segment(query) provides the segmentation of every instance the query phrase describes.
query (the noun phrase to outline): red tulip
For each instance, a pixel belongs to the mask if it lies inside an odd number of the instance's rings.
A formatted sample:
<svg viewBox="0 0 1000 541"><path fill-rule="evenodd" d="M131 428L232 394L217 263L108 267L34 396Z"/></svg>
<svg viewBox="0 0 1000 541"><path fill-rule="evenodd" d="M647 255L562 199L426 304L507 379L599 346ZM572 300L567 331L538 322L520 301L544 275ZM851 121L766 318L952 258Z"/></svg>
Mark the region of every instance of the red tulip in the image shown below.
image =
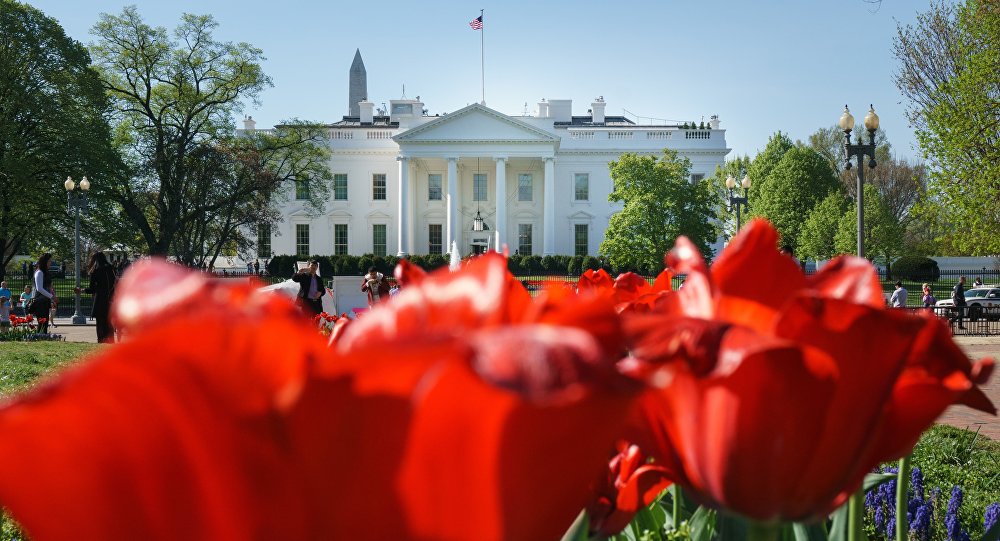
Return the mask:
<svg viewBox="0 0 1000 541"><path fill-rule="evenodd" d="M671 485L666 469L653 463L649 463L647 456L636 445L620 442L617 453L608 464L608 470L602 478L596 494L586 510L590 521L590 532L606 536L614 535L620 532L630 523L637 512L652 503L660 493Z"/></svg>
<svg viewBox="0 0 1000 541"><path fill-rule="evenodd" d="M507 272L502 257L483 257L455 273L437 272L346 328L333 350L301 323L297 309L281 298L255 295L251 286L218 284L199 278L174 291L178 297L141 298L163 292L145 287L188 281L164 263L137 263L123 281L115 316L131 328L129 338L0 410L0 500L35 539L550 539L562 533L586 502L589 484L601 467L637 391L613 369L625 341L611 304L599 297L541 297L533 301Z"/></svg>
<svg viewBox="0 0 1000 541"><path fill-rule="evenodd" d="M672 289L671 282L673 275L668 268L662 271L651 286L643 277L631 272L621 274L614 280L605 270L600 269L596 271L586 270L577 283L578 290L582 292L592 290L613 296L617 307L620 312L631 311L644 311L649 309L659 301L663 295Z"/></svg>
<svg viewBox="0 0 1000 541"><path fill-rule="evenodd" d="M651 313L630 316L625 323L633 342L634 358L621 366L656 387L644 396L641 416L649 443L642 443L701 501L762 521L807 519L821 516L844 502L876 464L908 454L922 432L949 404L960 403L995 414L995 408L976 385L985 382L994 364L990 358L972 364L950 338L946 326L932 315L884 309L879 279L866 261L848 256L834 261L814 276L804 276L795 261L776 252L777 232L765 221L750 222L708 270L692 243L681 237L667 259L668 265L688 276L684 288L661 301Z"/></svg>

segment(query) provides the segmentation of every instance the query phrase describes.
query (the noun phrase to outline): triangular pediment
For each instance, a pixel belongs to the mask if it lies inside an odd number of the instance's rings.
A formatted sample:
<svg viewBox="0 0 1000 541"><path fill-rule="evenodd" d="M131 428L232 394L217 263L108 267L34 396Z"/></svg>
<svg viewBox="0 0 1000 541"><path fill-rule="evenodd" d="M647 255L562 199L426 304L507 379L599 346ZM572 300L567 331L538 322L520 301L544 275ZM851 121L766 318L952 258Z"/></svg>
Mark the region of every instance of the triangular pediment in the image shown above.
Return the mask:
<svg viewBox="0 0 1000 541"><path fill-rule="evenodd" d="M591 214L584 211L579 211L567 217L572 220L592 220L595 216Z"/></svg>
<svg viewBox="0 0 1000 541"><path fill-rule="evenodd" d="M560 139L554 135L520 120L505 115L480 104L474 104L396 135L393 139L401 145L409 143L478 142L554 143Z"/></svg>

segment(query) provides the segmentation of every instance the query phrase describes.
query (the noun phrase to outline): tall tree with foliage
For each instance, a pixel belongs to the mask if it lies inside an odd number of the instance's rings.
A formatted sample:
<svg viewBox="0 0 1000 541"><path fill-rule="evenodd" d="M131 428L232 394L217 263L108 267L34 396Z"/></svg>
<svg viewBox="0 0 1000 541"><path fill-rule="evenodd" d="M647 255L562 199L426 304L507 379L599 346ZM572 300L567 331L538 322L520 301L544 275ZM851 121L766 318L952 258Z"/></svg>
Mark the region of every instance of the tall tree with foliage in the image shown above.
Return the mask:
<svg viewBox="0 0 1000 541"><path fill-rule="evenodd" d="M839 229L841 220L850 207L850 201L842 192L836 191L831 193L811 210L803 223L799 232L796 253L800 259L825 260L841 253L835 245L835 237Z"/></svg>
<svg viewBox="0 0 1000 541"><path fill-rule="evenodd" d="M754 186L749 195L749 207L752 211L760 199L760 190L765 186L772 171L788 151L796 146L787 135L779 131L771 136L764 149L755 156L748 167L748 173Z"/></svg>
<svg viewBox="0 0 1000 541"><path fill-rule="evenodd" d="M968 0L958 4L941 1L933 3L927 12L920 14L915 24L898 27L893 51L900 65L895 83L909 102L908 114L911 123L916 129L917 139L932 167L928 187L935 197L923 199L916 209L926 218L937 221L934 230L959 232L948 240L956 255L986 255L1000 253L1000 214L996 210L996 194L1000 192L1000 78L1000 12L995 1Z"/></svg>
<svg viewBox="0 0 1000 541"><path fill-rule="evenodd" d="M105 178L116 173L117 159L110 142L110 130L105 116L108 106L97 72L91 66L89 54L84 46L68 37L57 21L28 5L8 0L0 0L0 106L0 278L4 277L4 269L14 256L41 246L51 246L51 239L61 235L63 226L69 222L66 211L66 194L62 184L67 176ZM95 182L95 192L103 189L102 182Z"/></svg>
<svg viewBox="0 0 1000 541"><path fill-rule="evenodd" d="M797 246L801 227L813 207L832 193L840 190L840 184L829 164L819 153L810 148L800 146L788 150L759 185L752 190L756 195L750 206L753 216L768 218L780 232L782 244Z"/></svg>
<svg viewBox="0 0 1000 541"><path fill-rule="evenodd" d="M200 233L192 231L214 218L214 213L232 203L232 193L208 189L207 171L219 172L217 165L200 163L201 158L216 159L214 153L230 146L234 127L232 122L247 101L256 101L261 91L272 84L261 68L262 51L246 43L219 42L211 34L218 25L211 16L183 15L180 25L169 35L165 28L146 25L134 6L125 8L119 15L103 14L92 31L99 39L92 49L108 96L113 100L120 144L133 171L130 180L116 185L112 196L141 237L148 253L165 255L189 250ZM298 180L318 184L325 179L323 175L310 174ZM318 186L312 190L318 199L324 193ZM185 238L184 245L175 249L176 239ZM253 205L253 191L243 203ZM315 142L312 136L304 138L307 145Z"/></svg>
<svg viewBox="0 0 1000 541"><path fill-rule="evenodd" d="M308 182L313 188L306 206L318 211L320 202L328 197L327 187L331 174L327 166L330 153L325 129L319 125L294 120L271 132L257 131L222 140L213 146L204 145L191 154L189 193L186 199L191 207L185 210L192 215L188 225L179 232L170 252L179 260L192 265L213 264L220 255L232 256L240 255L252 260L259 228L276 223L281 218L278 204L287 200L292 185L297 182Z"/></svg>
<svg viewBox="0 0 1000 541"><path fill-rule="evenodd" d="M625 153L609 165L613 186L608 201L625 203L623 209L612 217L600 248L601 252L614 267L622 269L632 268L653 273L662 268L664 256L680 235L687 236L707 258L711 256L711 244L717 236L714 210L718 200L706 180L695 182L689 180L690 162L671 150L666 150L661 158Z"/></svg>

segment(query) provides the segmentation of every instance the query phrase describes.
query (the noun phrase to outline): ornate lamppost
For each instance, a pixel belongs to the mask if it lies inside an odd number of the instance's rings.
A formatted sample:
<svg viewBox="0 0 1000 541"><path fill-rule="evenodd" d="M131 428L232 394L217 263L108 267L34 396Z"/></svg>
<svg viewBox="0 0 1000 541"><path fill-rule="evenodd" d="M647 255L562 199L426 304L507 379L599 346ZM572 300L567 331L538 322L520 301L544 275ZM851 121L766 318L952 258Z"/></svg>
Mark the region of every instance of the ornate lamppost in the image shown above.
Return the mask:
<svg viewBox="0 0 1000 541"><path fill-rule="evenodd" d="M864 119L864 125L869 135L869 144L864 144L860 135L856 144L852 144L851 134L855 124L854 118L845 104L844 112L839 121L839 127L845 132L845 142L846 168L850 170L852 166L851 157L856 156L858 161L857 178L857 193L856 197L857 213L857 253L858 257L864 257L864 210L863 199L864 177L864 157L869 156L868 167L872 168L876 167L875 154L875 133L879 126L879 119L872 106Z"/></svg>
<svg viewBox="0 0 1000 541"><path fill-rule="evenodd" d="M72 324L86 324L86 318L81 312L81 296L79 292L81 284L80 224L80 215L81 209L86 210L88 202L88 192L91 185L85 175L77 186L71 177L67 177L64 186L67 192L67 205L70 210L75 209L75 307L72 319Z"/></svg>
<svg viewBox="0 0 1000 541"><path fill-rule="evenodd" d="M744 174L742 181L740 182L743 192L742 196L734 195L734 188L736 188L737 182L735 178L730 174L726 179L725 184L728 189L729 205L729 212L732 212L734 207L736 212L737 220L737 226L736 230L738 234L741 227L741 207L745 208L748 204L748 194L751 184L751 180L748 174Z"/></svg>

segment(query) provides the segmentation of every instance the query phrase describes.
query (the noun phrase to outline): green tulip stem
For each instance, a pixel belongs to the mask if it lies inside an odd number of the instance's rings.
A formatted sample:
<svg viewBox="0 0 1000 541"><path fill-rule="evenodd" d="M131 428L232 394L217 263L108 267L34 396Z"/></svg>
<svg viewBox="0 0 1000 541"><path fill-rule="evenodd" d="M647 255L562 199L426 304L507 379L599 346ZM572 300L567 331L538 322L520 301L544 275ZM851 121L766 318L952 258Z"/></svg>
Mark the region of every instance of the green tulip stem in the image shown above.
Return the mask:
<svg viewBox="0 0 1000 541"><path fill-rule="evenodd" d="M776 541L779 539L780 527L780 523L765 523L749 521L746 541Z"/></svg>
<svg viewBox="0 0 1000 541"><path fill-rule="evenodd" d="M850 497L848 504L848 541L865 541L863 529L864 503L864 487L859 487L855 494Z"/></svg>
<svg viewBox="0 0 1000 541"><path fill-rule="evenodd" d="M680 530L680 513L681 505L680 507L681 490L680 486L676 482L673 486L672 509L672 527L674 531Z"/></svg>
<svg viewBox="0 0 1000 541"><path fill-rule="evenodd" d="M899 464L897 478L896 497L895 538L898 541L906 541L908 524L907 520L908 500L908 483L910 475L910 455L907 455L899 460Z"/></svg>

